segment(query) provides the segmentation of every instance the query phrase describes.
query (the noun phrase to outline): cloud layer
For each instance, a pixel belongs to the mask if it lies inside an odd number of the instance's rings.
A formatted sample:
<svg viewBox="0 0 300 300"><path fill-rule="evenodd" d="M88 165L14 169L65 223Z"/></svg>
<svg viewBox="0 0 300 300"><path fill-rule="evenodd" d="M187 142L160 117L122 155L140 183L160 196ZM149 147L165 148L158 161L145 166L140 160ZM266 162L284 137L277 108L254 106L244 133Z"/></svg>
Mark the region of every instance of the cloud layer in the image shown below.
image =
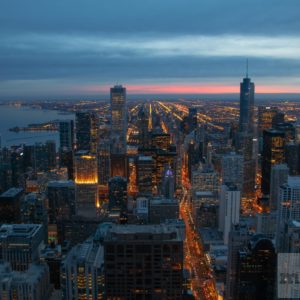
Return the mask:
<svg viewBox="0 0 300 300"><path fill-rule="evenodd" d="M131 87L131 92L168 92L198 93L205 92L232 92L238 89L239 82L245 71L245 59L250 58L250 73L261 92L300 92L300 18L296 15L299 8L299 0L280 1L276 0L254 0L250 3L238 0L221 1L217 0L166 0L162 1L112 0L108 1L90 0L64 0L44 1L36 0L18 1L2 0L0 6L0 97L60 96L82 96L97 95L116 82L121 82Z"/></svg>

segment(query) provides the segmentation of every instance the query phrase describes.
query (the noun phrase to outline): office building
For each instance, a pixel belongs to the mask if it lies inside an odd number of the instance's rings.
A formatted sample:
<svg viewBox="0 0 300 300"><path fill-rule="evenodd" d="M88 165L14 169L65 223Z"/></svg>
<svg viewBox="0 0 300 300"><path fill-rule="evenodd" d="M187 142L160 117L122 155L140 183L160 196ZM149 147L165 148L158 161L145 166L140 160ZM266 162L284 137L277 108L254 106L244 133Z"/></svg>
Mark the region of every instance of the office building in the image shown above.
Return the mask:
<svg viewBox="0 0 300 300"><path fill-rule="evenodd" d="M23 199L24 195L24 190L21 188L10 188L10 189L0 195L0 217L1 223L19 223L21 219L21 203Z"/></svg>
<svg viewBox="0 0 300 300"><path fill-rule="evenodd" d="M124 177L117 176L112 178L109 181L109 204L108 206L110 211L126 212L127 210L127 181Z"/></svg>
<svg viewBox="0 0 300 300"><path fill-rule="evenodd" d="M290 221L300 221L300 176L289 176L286 183L280 186L279 193L279 202L278 213L277 226L276 245L278 252L284 252L283 249L285 249L285 242L283 237L285 228Z"/></svg>
<svg viewBox="0 0 300 300"><path fill-rule="evenodd" d="M138 116L139 134L139 146L143 148L148 148L150 143L149 125L149 120L148 115L146 109L146 105L143 105L139 112Z"/></svg>
<svg viewBox="0 0 300 300"><path fill-rule="evenodd" d="M253 146L254 124L254 104L255 86L246 73L246 77L240 85L240 108L239 129L237 141L238 141L237 148L244 158L244 165L243 170L244 172L242 193L243 197L254 197L255 175L255 165L256 167L255 161L253 157Z"/></svg>
<svg viewBox="0 0 300 300"><path fill-rule="evenodd" d="M76 206L75 193L75 183L70 180L66 181L49 181L47 187L48 207L49 221L51 224L55 224L58 218L65 219L69 219L76 214L76 210L77 210Z"/></svg>
<svg viewBox="0 0 300 300"><path fill-rule="evenodd" d="M249 242L247 247L242 248L238 251L237 264L237 273L235 285L235 295L234 299L261 299L272 300L275 296L275 290L274 288L276 280L276 257L275 248L271 240L261 235L255 235Z"/></svg>
<svg viewBox="0 0 300 300"><path fill-rule="evenodd" d="M126 154L115 154L111 153L110 158L110 177L120 176L123 177L127 178L128 176L128 158Z"/></svg>
<svg viewBox="0 0 300 300"><path fill-rule="evenodd" d="M293 141L286 144L285 145L284 155L285 157L285 161L289 169L289 175L294 176L299 175L299 166L300 168L299 161L299 144L297 144Z"/></svg>
<svg viewBox="0 0 300 300"><path fill-rule="evenodd" d="M272 166L276 164L280 164L284 163L285 159L284 154L284 132L272 129L271 129L263 131L263 142L262 165L262 193L266 195L270 194L271 169Z"/></svg>
<svg viewBox="0 0 300 300"><path fill-rule="evenodd" d="M109 228L104 238L104 263L106 299L183 299L183 245L184 237L180 225L172 224L148 225L114 225Z"/></svg>
<svg viewBox="0 0 300 300"><path fill-rule="evenodd" d="M21 203L21 222L27 224L40 224L44 227L42 227L44 239L45 243L48 243L48 216L46 206L46 198L45 194L40 193L36 193L32 192L34 193L30 193L25 196Z"/></svg>
<svg viewBox="0 0 300 300"><path fill-rule="evenodd" d="M43 226L38 224L5 224L0 227L0 259L1 259L10 263L13 270L20 271L26 271L31 263L37 262L39 258L40 251L44 245Z"/></svg>
<svg viewBox="0 0 300 300"><path fill-rule="evenodd" d="M197 107L189 107L188 119L189 121L189 131L192 131L196 129L198 125L197 115L198 111L197 112Z"/></svg>
<svg viewBox="0 0 300 300"><path fill-rule="evenodd" d="M177 220L179 217L179 204L177 200L178 199L173 199L161 197L154 197L149 199L149 223L152 224L160 224L172 219Z"/></svg>
<svg viewBox="0 0 300 300"><path fill-rule="evenodd" d="M228 241L229 233L233 225L239 224L240 212L240 207L241 193L239 189L233 184L224 184L221 188L219 208L219 229L223 234L224 245L228 245Z"/></svg>
<svg viewBox="0 0 300 300"><path fill-rule="evenodd" d="M74 142L74 121L72 120L67 120L59 122L59 130L60 146L61 152L63 148L64 149L72 150L75 143Z"/></svg>
<svg viewBox="0 0 300 300"><path fill-rule="evenodd" d="M152 156L147 156L141 155L137 157L136 166L136 185L140 194L152 194L153 183L154 181L153 175L154 167L154 162Z"/></svg>
<svg viewBox="0 0 300 300"><path fill-rule="evenodd" d="M99 145L98 148L98 184L101 185L107 185L110 175L110 147L109 140L101 140Z"/></svg>
<svg viewBox="0 0 300 300"><path fill-rule="evenodd" d="M258 109L258 133L259 137L262 137L264 129L265 130L270 129L272 128L274 123L274 119L277 115L279 111L277 107L271 106L259 106Z"/></svg>
<svg viewBox="0 0 300 300"><path fill-rule="evenodd" d="M116 154L126 154L126 145L127 123L127 115L126 92L126 88L122 87L122 85L116 85L110 89L111 103L111 153Z"/></svg>
<svg viewBox="0 0 300 300"><path fill-rule="evenodd" d="M175 176L174 172L171 168L170 166L166 166L165 168L163 180L162 185L162 195L166 198L170 199L174 198L175 186Z"/></svg>
<svg viewBox="0 0 300 300"><path fill-rule="evenodd" d="M214 192L210 191L202 191L194 190L191 197L192 205L192 210L193 218L197 227L197 228L208 227L212 228L216 228L218 223L218 214L217 216L218 208L218 200L217 196Z"/></svg>
<svg viewBox="0 0 300 300"><path fill-rule="evenodd" d="M243 156L234 152L230 152L232 153L227 154L222 157L221 165L222 173L222 183L224 184L228 183L232 183L236 185L239 191L240 190L241 191L243 187L243 179L244 169L243 171L244 166L243 162L244 162Z"/></svg>
<svg viewBox="0 0 300 300"><path fill-rule="evenodd" d="M270 209L273 210L277 210L278 205L279 201L279 190L280 186L287 182L288 177L289 173L289 169L287 165L285 164L276 164L272 166L271 167L271 172L270 193Z"/></svg>
<svg viewBox="0 0 300 300"><path fill-rule="evenodd" d="M238 254L241 248L247 245L251 237L248 225L240 220L240 224L233 225L229 233L228 244L228 258L227 262L226 285L226 299L231 300L237 299L235 296L237 276L238 274Z"/></svg>
<svg viewBox="0 0 300 300"><path fill-rule="evenodd" d="M61 281L62 299L66 300L79 299L99 300L103 299L103 252L103 247L87 240L87 241L72 248L62 263L61 272Z"/></svg>
<svg viewBox="0 0 300 300"><path fill-rule="evenodd" d="M34 300L49 300L52 292L52 287L50 283L49 276L49 272L48 268L46 264L32 264L29 269L24 272L16 272L11 270L9 264L5 263L0 263L0 299L7 300L21 299Z"/></svg>
<svg viewBox="0 0 300 300"><path fill-rule="evenodd" d="M98 163L96 155L91 154L87 151L79 151L75 153L75 174L76 192L76 196L77 214L88 217L97 217L97 211L100 206L99 202L98 189L98 168L97 170Z"/></svg>
<svg viewBox="0 0 300 300"><path fill-rule="evenodd" d="M92 112L77 112L76 115L76 143L77 147L76 147L78 151L84 150L89 151L89 152L94 154L97 152L98 132L98 119L96 114Z"/></svg>
<svg viewBox="0 0 300 300"><path fill-rule="evenodd" d="M217 173L211 166L207 165L204 165L192 172L192 178L191 182L192 186L192 189L196 191L210 191L216 196L218 195L219 187L219 177Z"/></svg>

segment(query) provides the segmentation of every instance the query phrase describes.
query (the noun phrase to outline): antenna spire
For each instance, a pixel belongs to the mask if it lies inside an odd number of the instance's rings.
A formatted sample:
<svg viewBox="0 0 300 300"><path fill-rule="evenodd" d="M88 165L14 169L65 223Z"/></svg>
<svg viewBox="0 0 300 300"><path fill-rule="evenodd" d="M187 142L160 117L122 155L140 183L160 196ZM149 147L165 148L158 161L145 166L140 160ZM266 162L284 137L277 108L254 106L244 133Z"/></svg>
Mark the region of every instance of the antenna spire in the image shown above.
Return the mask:
<svg viewBox="0 0 300 300"><path fill-rule="evenodd" d="M248 57L246 60L246 78L248 78Z"/></svg>

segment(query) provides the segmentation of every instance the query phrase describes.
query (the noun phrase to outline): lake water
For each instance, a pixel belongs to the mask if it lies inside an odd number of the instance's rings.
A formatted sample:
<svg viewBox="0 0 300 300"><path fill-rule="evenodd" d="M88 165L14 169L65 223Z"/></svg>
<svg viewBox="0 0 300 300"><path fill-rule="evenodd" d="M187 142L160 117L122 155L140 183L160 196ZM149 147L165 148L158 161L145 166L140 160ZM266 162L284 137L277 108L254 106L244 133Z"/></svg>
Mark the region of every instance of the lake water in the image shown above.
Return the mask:
<svg viewBox="0 0 300 300"><path fill-rule="evenodd" d="M58 148L59 146L59 136L58 132L49 131L33 132L26 132L22 131L16 132L9 131L9 128L17 127L24 127L32 123L41 123L54 120L61 120L74 119L74 114L70 114L66 115L61 114L57 111L51 110L47 110L35 109L28 107L24 107L6 106L0 105L0 124L1 146L4 147L4 146L9 147L13 145L17 145L24 144L30 145L39 142L45 142L48 140L55 140Z"/></svg>

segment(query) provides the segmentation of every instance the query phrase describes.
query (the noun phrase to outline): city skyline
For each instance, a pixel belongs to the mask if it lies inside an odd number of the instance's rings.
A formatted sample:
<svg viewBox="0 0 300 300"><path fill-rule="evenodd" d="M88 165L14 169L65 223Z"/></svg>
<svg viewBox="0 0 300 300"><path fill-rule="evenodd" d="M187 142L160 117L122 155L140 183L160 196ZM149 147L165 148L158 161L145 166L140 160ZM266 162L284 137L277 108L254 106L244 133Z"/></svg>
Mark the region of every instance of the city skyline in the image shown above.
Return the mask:
<svg viewBox="0 0 300 300"><path fill-rule="evenodd" d="M243 3L233 0L222 3L206 0L200 4L194 0L188 5L179 0L171 1L144 3L134 0L129 6L119 1L103 3L93 0L84 5L78 1L56 1L42 4L35 0L31 0L24 3L20 2L16 11L15 5L8 1L2 1L0 16L0 36L2 42L0 48L0 62L2 67L0 73L1 98L60 97L96 97L107 93L108 87L119 82L126 86L129 94L215 94L238 93L238 80L245 75L245 58L249 58L249 75L257 84L257 93L300 93L299 55L300 41L298 30L300 26L297 14L298 2L294 0L285 5L280 1L255 1L245 9ZM26 14L20 13L26 10Z"/></svg>

